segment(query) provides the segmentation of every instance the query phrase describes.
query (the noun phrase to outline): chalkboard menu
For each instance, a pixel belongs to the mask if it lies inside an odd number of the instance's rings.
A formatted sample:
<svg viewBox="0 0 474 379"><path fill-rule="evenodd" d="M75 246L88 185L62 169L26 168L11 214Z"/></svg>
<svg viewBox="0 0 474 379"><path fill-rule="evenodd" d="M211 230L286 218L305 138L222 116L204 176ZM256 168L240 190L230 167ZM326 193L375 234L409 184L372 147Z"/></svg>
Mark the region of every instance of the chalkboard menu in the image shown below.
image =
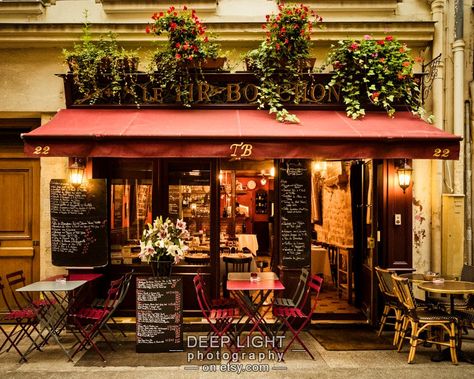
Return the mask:
<svg viewBox="0 0 474 379"><path fill-rule="evenodd" d="M136 314L136 352L141 353L183 351L182 308L183 310L183 290L181 278L172 278L151 277L147 278L137 278L136 289L136 297L137 301Z"/></svg>
<svg viewBox="0 0 474 379"><path fill-rule="evenodd" d="M65 180L52 179L50 183L51 239L52 262L55 266L78 267L95 267L107 265L108 260L107 213L107 188L105 179L91 179L79 187L75 187Z"/></svg>
<svg viewBox="0 0 474 379"><path fill-rule="evenodd" d="M280 166L280 213L281 217L280 228L282 264L287 267L296 268L304 267L310 264L311 235L310 232L311 226L310 222L311 178L310 161L306 160L284 160Z"/></svg>

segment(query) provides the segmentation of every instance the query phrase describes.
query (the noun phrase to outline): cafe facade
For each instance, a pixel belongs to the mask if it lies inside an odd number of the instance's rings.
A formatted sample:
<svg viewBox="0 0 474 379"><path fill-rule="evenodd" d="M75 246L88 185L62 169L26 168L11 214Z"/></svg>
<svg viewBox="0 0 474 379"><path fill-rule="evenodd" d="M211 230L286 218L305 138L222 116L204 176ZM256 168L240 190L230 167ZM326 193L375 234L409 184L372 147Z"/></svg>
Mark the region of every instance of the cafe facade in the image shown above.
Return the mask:
<svg viewBox="0 0 474 379"><path fill-rule="evenodd" d="M22 167L31 186L32 207L21 221L36 217L23 234L31 236L34 227L36 236L17 259L28 260L32 279L71 269L96 267L110 279L120 276L132 268L139 274L149 274L150 268L137 260L140 238L145 224L160 216L185 219L192 237L190 244L196 259L181 262L173 267L173 274L183 278L185 315L194 315L197 309L191 280L197 271L204 274L213 298L219 296L223 288L222 253L238 235L255 235L258 248L247 242L256 263L264 256L271 270L278 272L290 294L301 267L311 267L311 241L321 243L328 248L337 247L340 259L346 259L344 269L347 300L360 309L370 323L377 320L377 292L373 267L378 265L402 271L434 269L438 258L433 258L428 219L435 224L439 221L431 203L436 190L425 191L430 184L442 180L435 166L459 159L461 137L430 125L400 108L393 119L371 108L361 121L346 117L340 92L326 87L330 74L308 74L305 83L296 89L302 100L290 110L299 117L300 124L279 123L264 110L257 110L255 103L258 89L254 75L241 68L230 72L206 74L206 82L195 83L190 92L195 104L186 110L150 81L147 74L137 74L140 104L105 100L102 104L84 105L75 90L70 74L44 79L44 73L35 74L40 84L18 94L34 101L34 111L26 100L23 110L7 101L3 112L8 124L23 133L24 152L10 144L4 164L31 164L31 170ZM88 258L72 264L55 255L53 202L50 180L67 179L73 163L85 164L87 181L105 184L103 211L99 217L107 243L96 250L91 242ZM326 5L328 29L314 33L325 48L315 52L322 60L329 43L341 37L340 27L354 27L348 36L354 38L368 29L380 34L379 23L390 21L392 12L398 12L391 32L417 49L435 46L436 31L428 4L417 10L423 17L407 26L406 15L415 5L406 1L389 5L376 11L381 20L354 21L347 10L342 18L334 5ZM198 1L213 28L219 33L223 44L240 51L257 43L256 22L249 16L236 28L221 12L233 13L231 2L223 2ZM138 23L119 24L120 16L127 12L133 22L141 15L118 10L121 6L112 2L103 1L98 3L85 2L99 34L105 27L112 27L130 41L143 38L136 30ZM404 188L399 185L398 172L407 164L414 166L412 181ZM437 85L427 82L425 105L436 113L433 95ZM4 52L24 54L34 60L45 53L21 51L10 45ZM124 315L134 315L133 295L122 309ZM55 74L66 71L50 61L42 66ZM357 6L361 17L375 11L363 2ZM59 3L44 9L44 18L53 17L48 12L65 4ZM44 33L55 26L44 22L36 26ZM44 48L46 53L59 52L55 42ZM65 24L70 37L79 24ZM270 5L261 3L262 19ZM57 105L63 110L51 111ZM148 11L144 4L141 13Z"/></svg>

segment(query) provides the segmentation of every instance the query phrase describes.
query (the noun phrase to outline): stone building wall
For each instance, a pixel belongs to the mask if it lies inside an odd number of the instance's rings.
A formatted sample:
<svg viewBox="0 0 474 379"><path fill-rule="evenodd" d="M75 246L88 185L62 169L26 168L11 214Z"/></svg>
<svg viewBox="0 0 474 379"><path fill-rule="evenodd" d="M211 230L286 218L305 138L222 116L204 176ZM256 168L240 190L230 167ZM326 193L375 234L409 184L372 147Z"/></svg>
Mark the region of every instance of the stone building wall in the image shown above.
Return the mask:
<svg viewBox="0 0 474 379"><path fill-rule="evenodd" d="M318 241L339 245L349 246L353 246L352 214L351 207L351 197L349 181L348 170L344 170L347 179L347 183L338 183L338 177L343 174L340 163L332 163L328 162L327 174L323 182L322 191L322 225L315 225L318 237Z"/></svg>

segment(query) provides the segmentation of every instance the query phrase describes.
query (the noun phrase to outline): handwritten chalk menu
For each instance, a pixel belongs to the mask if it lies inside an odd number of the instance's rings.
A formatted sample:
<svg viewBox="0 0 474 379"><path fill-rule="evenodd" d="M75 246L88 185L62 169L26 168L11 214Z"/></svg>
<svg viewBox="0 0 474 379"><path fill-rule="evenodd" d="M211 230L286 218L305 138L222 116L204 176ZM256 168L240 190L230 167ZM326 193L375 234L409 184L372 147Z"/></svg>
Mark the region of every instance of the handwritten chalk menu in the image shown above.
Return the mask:
<svg viewBox="0 0 474 379"><path fill-rule="evenodd" d="M287 267L298 268L310 265L310 249L311 237L310 232L311 226L310 222L311 178L310 161L306 160L286 160L280 164L280 213L281 217L280 230L282 264Z"/></svg>
<svg viewBox="0 0 474 379"><path fill-rule="evenodd" d="M106 181L102 179L91 179L84 184L76 188L65 180L52 179L50 183L51 229L52 262L55 266L78 267L92 267L103 266L108 263L107 211L107 190Z"/></svg>
<svg viewBox="0 0 474 379"><path fill-rule="evenodd" d="M183 310L183 287L181 278L166 278L156 277L142 278L138 277L136 284L136 297L137 301L136 314L136 352L141 353L167 352L176 351L183 351L182 308Z"/></svg>

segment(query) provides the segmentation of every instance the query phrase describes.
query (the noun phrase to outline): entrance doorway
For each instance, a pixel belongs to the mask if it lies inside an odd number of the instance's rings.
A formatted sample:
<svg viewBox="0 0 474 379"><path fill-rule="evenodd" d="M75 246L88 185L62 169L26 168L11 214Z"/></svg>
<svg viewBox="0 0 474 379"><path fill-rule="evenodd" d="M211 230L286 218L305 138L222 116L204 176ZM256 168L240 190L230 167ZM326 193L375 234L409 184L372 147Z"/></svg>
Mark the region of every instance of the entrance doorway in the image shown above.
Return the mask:
<svg viewBox="0 0 474 379"><path fill-rule="evenodd" d="M6 274L20 270L24 272L27 283L39 280L39 198L39 177L40 165L38 159L0 159L0 208L2 212L0 219L0 275L4 279ZM2 299L0 305L1 310L5 310L6 306ZM13 298L7 298L8 303L13 303ZM6 291L7 297L11 295Z"/></svg>

